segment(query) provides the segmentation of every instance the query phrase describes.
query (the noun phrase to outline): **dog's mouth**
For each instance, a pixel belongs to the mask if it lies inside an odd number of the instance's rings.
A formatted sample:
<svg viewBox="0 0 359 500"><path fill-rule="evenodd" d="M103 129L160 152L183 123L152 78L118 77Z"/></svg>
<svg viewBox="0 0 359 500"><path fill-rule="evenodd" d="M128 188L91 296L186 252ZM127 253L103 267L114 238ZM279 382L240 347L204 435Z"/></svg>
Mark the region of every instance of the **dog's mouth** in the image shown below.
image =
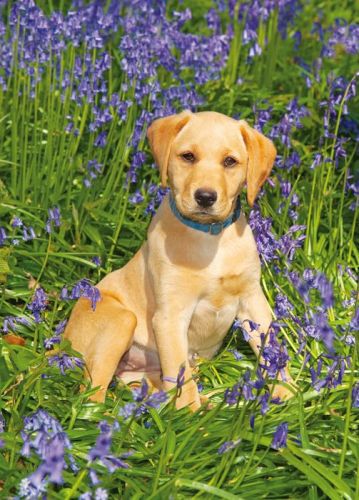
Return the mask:
<svg viewBox="0 0 359 500"><path fill-rule="evenodd" d="M214 223L223 222L228 216L231 210L218 210L218 208L208 207L209 208L198 207L186 209L186 207L182 208L178 207L181 213L186 217L197 222L209 224Z"/></svg>
<svg viewBox="0 0 359 500"><path fill-rule="evenodd" d="M234 209L234 202L230 203L224 203L220 200L217 200L215 204L211 206L203 207L198 204L174 194L173 199L178 210L182 216L193 221L205 224L220 223L226 220Z"/></svg>
<svg viewBox="0 0 359 500"><path fill-rule="evenodd" d="M200 222L210 223L221 222L225 218L221 217L209 209L200 209L202 210L198 210L192 211L186 216L192 219L197 220Z"/></svg>

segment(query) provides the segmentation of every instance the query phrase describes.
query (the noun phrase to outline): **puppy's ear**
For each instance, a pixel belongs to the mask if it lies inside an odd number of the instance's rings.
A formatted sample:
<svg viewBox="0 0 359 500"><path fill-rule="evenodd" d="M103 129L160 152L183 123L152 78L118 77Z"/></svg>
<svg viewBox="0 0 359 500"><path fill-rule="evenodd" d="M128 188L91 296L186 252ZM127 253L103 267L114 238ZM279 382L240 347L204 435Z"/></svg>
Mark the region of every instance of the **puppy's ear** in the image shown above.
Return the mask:
<svg viewBox="0 0 359 500"><path fill-rule="evenodd" d="M160 170L161 178L161 182L163 186L167 186L167 173L169 156L172 143L175 137L190 119L192 115L191 111L186 110L178 114L169 116L155 120L150 126L147 131L147 135L155 161Z"/></svg>
<svg viewBox="0 0 359 500"><path fill-rule="evenodd" d="M258 194L260 189L271 172L276 155L276 149L271 141L262 134L248 125L244 120L239 120L240 130L246 146L248 154L247 180L247 199L250 206L252 206Z"/></svg>

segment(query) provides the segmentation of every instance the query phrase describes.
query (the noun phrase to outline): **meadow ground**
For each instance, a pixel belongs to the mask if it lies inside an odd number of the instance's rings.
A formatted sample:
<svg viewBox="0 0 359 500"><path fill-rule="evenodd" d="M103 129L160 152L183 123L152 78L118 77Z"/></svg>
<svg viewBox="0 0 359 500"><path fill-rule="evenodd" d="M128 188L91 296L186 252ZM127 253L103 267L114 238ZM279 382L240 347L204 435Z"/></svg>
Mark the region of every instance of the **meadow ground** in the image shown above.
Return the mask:
<svg viewBox="0 0 359 500"><path fill-rule="evenodd" d="M0 389L0 498L96 499L115 498L177 499L184 498L359 498L358 358L355 334L358 330L357 286L358 250L355 244L358 207L357 149L359 134L356 80L359 28L355 22L355 2L268 0L140 1L0 0ZM211 407L192 414L186 409L174 411L175 393L164 402L147 392L145 384L136 392L114 382L103 406L88 401L90 390L80 393L82 361L60 337L75 299L82 295L96 302L96 281L128 261L144 240L150 218L164 194L144 133L152 119L185 109L212 110L244 119L273 140L279 153L272 174L253 209L242 203L255 235L262 264L262 285L272 308L275 336L265 354L266 363L261 376L240 324L233 325L223 348L213 360L201 360L197 381L204 394L216 390ZM299 390L289 402L273 401L265 381L288 361Z"/></svg>

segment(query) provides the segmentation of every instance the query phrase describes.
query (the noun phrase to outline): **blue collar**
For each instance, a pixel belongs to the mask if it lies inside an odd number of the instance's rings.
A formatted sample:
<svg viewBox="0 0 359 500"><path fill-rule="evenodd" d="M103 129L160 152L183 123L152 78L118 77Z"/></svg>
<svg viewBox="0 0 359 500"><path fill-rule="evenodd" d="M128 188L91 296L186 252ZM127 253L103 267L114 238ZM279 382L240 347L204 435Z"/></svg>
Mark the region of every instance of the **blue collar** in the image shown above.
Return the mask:
<svg viewBox="0 0 359 500"><path fill-rule="evenodd" d="M176 205L174 198L170 192L169 199L169 203L172 211L176 218L184 224L189 227L213 235L217 235L221 233L224 229L233 223L239 218L241 211L241 204L239 196L238 196L235 209L231 215L222 222L210 223L206 224L195 221L184 216L180 213Z"/></svg>

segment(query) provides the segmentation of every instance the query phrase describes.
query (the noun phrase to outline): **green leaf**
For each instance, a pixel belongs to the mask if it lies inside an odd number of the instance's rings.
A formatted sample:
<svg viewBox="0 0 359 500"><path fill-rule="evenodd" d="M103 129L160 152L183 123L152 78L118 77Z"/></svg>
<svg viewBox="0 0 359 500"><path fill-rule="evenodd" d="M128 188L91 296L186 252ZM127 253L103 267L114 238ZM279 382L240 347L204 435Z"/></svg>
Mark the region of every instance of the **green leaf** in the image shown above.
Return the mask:
<svg viewBox="0 0 359 500"><path fill-rule="evenodd" d="M228 500L241 500L241 496L232 494L213 486L208 486L210 485L197 481L184 479L176 479L175 484L176 487L182 487L196 490L205 493L213 495L215 497L222 498Z"/></svg>
<svg viewBox="0 0 359 500"><path fill-rule="evenodd" d="M6 247L8 248L1 248L0 251L0 283L5 283L7 279L7 276L10 272L10 268L8 262L11 253L10 248Z"/></svg>
<svg viewBox="0 0 359 500"><path fill-rule="evenodd" d="M354 498L354 494L348 485L340 478L329 469L317 460L310 456L303 450L302 450L290 443L288 443L288 449L294 454L300 458L304 461L315 470L321 474L331 482L336 489L344 493L350 497L350 498Z"/></svg>
<svg viewBox="0 0 359 500"><path fill-rule="evenodd" d="M287 449L283 449L280 453L287 461L290 464L306 475L311 482L316 485L322 490L324 494L332 500L341 500L342 496L336 490L332 488L327 480L313 469L313 468L302 461L298 459Z"/></svg>
<svg viewBox="0 0 359 500"><path fill-rule="evenodd" d="M83 230L88 237L89 237L91 241L95 243L102 249L104 248L104 244L102 238L98 229L94 226L89 224L85 224L83 228Z"/></svg>

